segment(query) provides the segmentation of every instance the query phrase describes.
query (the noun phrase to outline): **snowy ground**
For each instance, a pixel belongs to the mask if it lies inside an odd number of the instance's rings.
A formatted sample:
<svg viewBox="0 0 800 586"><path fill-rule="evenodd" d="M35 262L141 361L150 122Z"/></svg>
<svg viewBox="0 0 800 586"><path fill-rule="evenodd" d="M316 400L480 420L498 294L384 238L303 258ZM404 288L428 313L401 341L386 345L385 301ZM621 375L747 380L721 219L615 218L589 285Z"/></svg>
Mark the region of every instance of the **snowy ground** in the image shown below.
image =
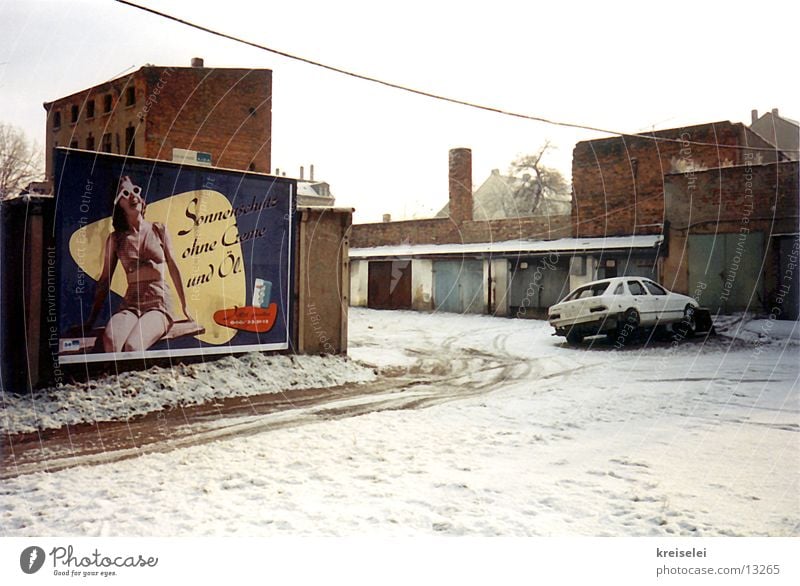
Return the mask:
<svg viewBox="0 0 800 586"><path fill-rule="evenodd" d="M475 316L355 310L350 314L351 357L386 376L423 382L396 394L431 399L424 408L377 411L356 417L304 418L302 424L96 466L79 466L52 473L28 474L6 480L0 490L0 526L4 535L160 535L561 535L661 536L678 535L800 535L800 440L800 397L797 324L769 329L740 317L721 324L722 335L705 343L635 345L620 351L603 342L570 349L542 322Z"/></svg>
<svg viewBox="0 0 800 586"><path fill-rule="evenodd" d="M2 394L0 398L0 434L15 433L49 429L89 422L122 420L162 409L201 404L217 399L283 392L288 389L324 387L375 380L375 371L348 360L331 356L269 356L253 353L189 365L177 364L171 368L154 367L146 371L131 371L98 379L41 390L29 395Z"/></svg>

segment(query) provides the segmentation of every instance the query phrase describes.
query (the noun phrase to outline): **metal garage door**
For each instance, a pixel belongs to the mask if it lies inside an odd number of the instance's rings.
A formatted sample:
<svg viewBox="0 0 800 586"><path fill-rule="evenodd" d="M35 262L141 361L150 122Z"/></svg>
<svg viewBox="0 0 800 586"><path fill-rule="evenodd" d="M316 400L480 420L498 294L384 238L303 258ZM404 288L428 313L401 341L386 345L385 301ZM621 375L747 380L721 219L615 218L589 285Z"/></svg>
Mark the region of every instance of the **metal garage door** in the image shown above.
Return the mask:
<svg viewBox="0 0 800 586"><path fill-rule="evenodd" d="M540 317L545 315L547 308L561 300L569 291L569 263L554 264L542 259L532 259L527 262L528 266L524 269L519 268L514 271L510 286L509 299L510 314L520 317Z"/></svg>
<svg viewBox="0 0 800 586"><path fill-rule="evenodd" d="M763 233L758 232L743 234L738 233L709 235L690 235L688 243L689 271L689 294L698 297L701 304L716 312L728 313L737 311L762 309L764 304L763 280L761 276L764 253Z"/></svg>
<svg viewBox="0 0 800 586"><path fill-rule="evenodd" d="M368 307L378 309L411 309L411 287L412 281L411 276L412 266L410 260L402 261L370 261L368 269Z"/></svg>
<svg viewBox="0 0 800 586"><path fill-rule="evenodd" d="M483 262L478 260L462 261L434 261L433 266L433 287L434 306L436 310L447 312L464 313L484 313L483 276Z"/></svg>

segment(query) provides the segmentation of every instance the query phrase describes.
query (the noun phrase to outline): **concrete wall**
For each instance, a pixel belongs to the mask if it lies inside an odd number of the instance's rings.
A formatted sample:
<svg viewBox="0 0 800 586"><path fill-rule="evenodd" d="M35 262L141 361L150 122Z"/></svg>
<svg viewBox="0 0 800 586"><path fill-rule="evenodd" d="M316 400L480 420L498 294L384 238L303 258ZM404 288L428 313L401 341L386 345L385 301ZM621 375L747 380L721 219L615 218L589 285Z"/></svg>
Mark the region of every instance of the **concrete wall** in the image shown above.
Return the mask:
<svg viewBox="0 0 800 586"><path fill-rule="evenodd" d="M350 269L350 302L351 306L363 307L367 307L368 301L368 260L351 260Z"/></svg>
<svg viewBox="0 0 800 586"><path fill-rule="evenodd" d="M493 293L494 314L498 316L507 316L509 312L509 304L508 293L510 282L510 278L509 263L508 259L503 258L501 259L491 259L491 266Z"/></svg>
<svg viewBox="0 0 800 586"><path fill-rule="evenodd" d="M309 354L345 354L347 350L347 325L351 283L349 255L349 234L352 221L352 210L339 210L328 208L307 208L298 210L300 221L298 252L298 265L297 352Z"/></svg>
<svg viewBox="0 0 800 586"><path fill-rule="evenodd" d="M421 259L412 259L412 309L419 311L433 311L433 264L431 260Z"/></svg>

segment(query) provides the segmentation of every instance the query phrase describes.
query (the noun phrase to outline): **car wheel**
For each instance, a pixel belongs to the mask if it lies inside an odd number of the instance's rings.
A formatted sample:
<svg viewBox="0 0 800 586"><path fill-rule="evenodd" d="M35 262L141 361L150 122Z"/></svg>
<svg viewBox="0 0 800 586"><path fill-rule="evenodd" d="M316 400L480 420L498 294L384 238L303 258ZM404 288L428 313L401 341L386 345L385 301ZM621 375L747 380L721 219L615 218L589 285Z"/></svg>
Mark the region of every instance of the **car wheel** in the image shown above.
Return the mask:
<svg viewBox="0 0 800 586"><path fill-rule="evenodd" d="M640 322L640 316L638 312L635 308L630 308L621 315L618 321L615 338L615 346L620 348L625 346L637 333Z"/></svg>
<svg viewBox="0 0 800 586"><path fill-rule="evenodd" d="M577 345L581 343L583 339L582 335L574 331L567 332L566 338L568 343L573 345Z"/></svg>
<svg viewBox="0 0 800 586"><path fill-rule="evenodd" d="M627 325L633 328L634 330L639 328L640 322L640 315L638 311L634 308L630 308L624 313L623 320L623 327Z"/></svg>
<svg viewBox="0 0 800 586"><path fill-rule="evenodd" d="M695 308L691 305L687 305L684 310L684 316L681 321L679 326L679 330L684 337L693 337L697 329L695 312Z"/></svg>

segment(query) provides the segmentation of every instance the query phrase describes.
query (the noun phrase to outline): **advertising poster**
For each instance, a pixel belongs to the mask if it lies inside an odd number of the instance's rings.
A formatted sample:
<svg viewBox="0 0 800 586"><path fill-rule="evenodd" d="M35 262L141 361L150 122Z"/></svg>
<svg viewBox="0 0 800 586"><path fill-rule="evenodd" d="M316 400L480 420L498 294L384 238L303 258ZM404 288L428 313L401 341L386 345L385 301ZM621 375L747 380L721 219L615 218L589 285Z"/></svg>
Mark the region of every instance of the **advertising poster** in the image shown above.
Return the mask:
<svg viewBox="0 0 800 586"><path fill-rule="evenodd" d="M252 173L57 148L56 155L56 239L60 289L58 320L58 358L60 363L90 362L288 349L289 345L295 234L295 181Z"/></svg>

